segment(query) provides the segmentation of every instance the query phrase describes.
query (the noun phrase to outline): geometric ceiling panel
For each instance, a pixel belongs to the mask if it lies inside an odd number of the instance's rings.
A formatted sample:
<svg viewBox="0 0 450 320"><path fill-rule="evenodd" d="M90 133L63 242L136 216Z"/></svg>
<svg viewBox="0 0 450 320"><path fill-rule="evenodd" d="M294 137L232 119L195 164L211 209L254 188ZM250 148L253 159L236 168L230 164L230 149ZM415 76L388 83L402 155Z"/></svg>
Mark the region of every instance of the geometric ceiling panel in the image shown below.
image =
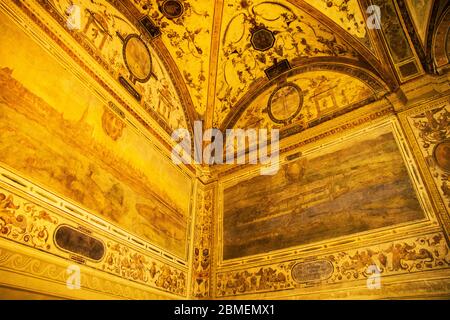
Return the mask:
<svg viewBox="0 0 450 320"><path fill-rule="evenodd" d="M112 0L105 1L80 0L79 4L83 9L82 29L69 32L82 44L91 48L89 52L99 58L103 67L130 92L148 113L156 114L167 131L182 127L192 129L192 120L203 120L205 128L230 128L239 123L246 126L256 117L260 126L282 128L302 121L308 124L360 102L353 99L370 97L380 92L380 88L373 90L370 82L377 78L394 89L397 81L386 61L387 56L378 56L385 46L377 32L366 28L366 11L359 0L318 0L310 2L303 0L274 1L262 0ZM275 83L279 86L282 82L294 84L273 94L273 108L268 110L267 103L260 110L250 103ZM298 110L281 110L275 100L284 95L295 94L294 103L303 107ZM319 96L309 96L318 82L324 89L327 83L332 83L328 102L318 102ZM43 7L54 7L62 19L72 0L56 0L46 5L40 2ZM376 76L361 77L343 69ZM356 88L350 93L342 94L342 88L352 88ZM395 10L390 10L392 18L396 18ZM318 112L320 103L326 103ZM324 69L322 78L317 76Z"/></svg>

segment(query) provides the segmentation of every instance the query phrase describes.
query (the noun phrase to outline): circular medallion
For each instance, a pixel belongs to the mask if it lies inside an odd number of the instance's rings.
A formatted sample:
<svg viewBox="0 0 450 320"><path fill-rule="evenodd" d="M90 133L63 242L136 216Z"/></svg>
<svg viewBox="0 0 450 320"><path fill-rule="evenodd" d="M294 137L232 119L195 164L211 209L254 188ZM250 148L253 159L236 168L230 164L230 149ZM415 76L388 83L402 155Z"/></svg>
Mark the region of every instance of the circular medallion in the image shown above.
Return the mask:
<svg viewBox="0 0 450 320"><path fill-rule="evenodd" d="M443 141L436 145L433 152L433 156L435 160L437 165L443 170L447 172L450 172L450 140L445 140L447 141Z"/></svg>
<svg viewBox="0 0 450 320"><path fill-rule="evenodd" d="M271 120L276 123L280 123L284 124L294 119L298 115L301 110L303 103L303 95L301 90L298 86L293 83L288 83L274 90L269 99L268 108L268 113Z"/></svg>
<svg viewBox="0 0 450 320"><path fill-rule="evenodd" d="M123 49L123 54L126 66L131 74L137 81L142 82L147 82L151 76L152 64L151 55L149 50L146 44L141 40L139 36L135 34L131 34L125 39Z"/></svg>
<svg viewBox="0 0 450 320"><path fill-rule="evenodd" d="M174 19L180 17L184 12L184 7L181 1L179 0L165 0L161 6L161 10L162 12L166 17L170 19Z"/></svg>

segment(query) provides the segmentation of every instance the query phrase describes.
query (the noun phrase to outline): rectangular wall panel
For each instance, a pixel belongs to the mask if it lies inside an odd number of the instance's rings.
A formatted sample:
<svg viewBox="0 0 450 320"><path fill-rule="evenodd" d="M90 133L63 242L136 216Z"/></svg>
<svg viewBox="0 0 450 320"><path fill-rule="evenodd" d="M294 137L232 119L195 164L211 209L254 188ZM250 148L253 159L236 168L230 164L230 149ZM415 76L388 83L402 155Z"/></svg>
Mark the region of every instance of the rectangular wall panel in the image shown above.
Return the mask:
<svg viewBox="0 0 450 320"><path fill-rule="evenodd" d="M224 241L223 260L243 257L330 239L423 219L425 217L394 135L389 127L384 127L310 154L283 165L275 176L256 176L225 187L223 198L223 233Z"/></svg>

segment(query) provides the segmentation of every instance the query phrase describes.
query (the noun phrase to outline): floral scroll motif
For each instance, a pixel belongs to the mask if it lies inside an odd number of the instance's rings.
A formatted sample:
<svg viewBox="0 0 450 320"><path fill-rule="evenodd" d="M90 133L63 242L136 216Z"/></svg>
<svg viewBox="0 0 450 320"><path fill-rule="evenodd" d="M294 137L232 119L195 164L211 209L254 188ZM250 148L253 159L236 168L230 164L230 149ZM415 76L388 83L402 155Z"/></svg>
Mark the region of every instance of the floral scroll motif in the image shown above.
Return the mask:
<svg viewBox="0 0 450 320"><path fill-rule="evenodd" d="M411 117L410 120L412 123L413 129L418 139L423 154L426 159L431 172L437 184L446 206L449 211L450 207L450 173L448 161L449 157L448 151L450 148L450 110L448 106L442 106Z"/></svg>
<svg viewBox="0 0 450 320"><path fill-rule="evenodd" d="M219 126L229 111L258 79L264 76L264 71L276 62L285 59L292 61L299 57L312 57L321 56L357 58L358 54L353 50L337 35L300 9L281 3L270 1L244 1L230 1L227 8L229 18L223 28L223 35L219 63L217 92L216 97L218 106L215 111L214 125ZM250 41L253 34L259 30L270 30L275 38L275 42L270 50L263 52L254 49Z"/></svg>
<svg viewBox="0 0 450 320"><path fill-rule="evenodd" d="M210 294L211 258L212 226L213 204L213 190L208 190L204 192L199 192L198 199L198 212L195 233L195 239L193 263L193 295L198 298L208 298Z"/></svg>
<svg viewBox="0 0 450 320"><path fill-rule="evenodd" d="M20 205L15 204L14 196L0 193L0 229L1 236L41 249L51 249L51 235L55 228L58 222L58 220L42 209L31 203L24 202Z"/></svg>
<svg viewBox="0 0 450 320"><path fill-rule="evenodd" d="M360 1L356 0L319 0L315 1L308 1L309 4L317 9L330 18L348 33L352 35L368 48L373 51L373 47L368 34L366 17L369 16L367 7L370 4L360 6ZM366 11L366 16L364 15L364 11Z"/></svg>
<svg viewBox="0 0 450 320"><path fill-rule="evenodd" d="M0 248L0 266L4 269L10 269L32 275L50 279L54 282L66 283L67 275L67 270L65 266L57 265L42 259L39 259L12 251ZM155 295L148 291L110 280L109 280L89 274L83 274L81 281L81 285L83 289L88 289L116 296L120 299L136 299L143 300L154 299Z"/></svg>
<svg viewBox="0 0 450 320"><path fill-rule="evenodd" d="M96 234L97 238L104 240L107 245L106 253L100 261L88 261L74 252L68 254L76 261L86 265L118 276L122 278L142 283L161 290L182 296L186 296L186 271L175 268L148 256L120 243L102 237ZM22 198L1 189L0 194L0 236L62 257L67 258L67 252L62 250L53 244L53 238L58 226L72 224L64 217L47 211L41 207ZM79 227L83 230L90 232L88 227Z"/></svg>
<svg viewBox="0 0 450 320"><path fill-rule="evenodd" d="M156 25L161 29L164 43L166 44L176 61L190 90L197 112L202 115L205 111L206 105L206 90L208 59L208 47L210 40L210 31L212 20L212 15L206 8L210 9L213 8L213 3L208 3L204 0L197 0L191 1L181 0L177 2L182 3L183 12L180 16L173 18L167 17L162 9L163 0L154 1L144 0L135 0L133 3L141 13L149 16Z"/></svg>

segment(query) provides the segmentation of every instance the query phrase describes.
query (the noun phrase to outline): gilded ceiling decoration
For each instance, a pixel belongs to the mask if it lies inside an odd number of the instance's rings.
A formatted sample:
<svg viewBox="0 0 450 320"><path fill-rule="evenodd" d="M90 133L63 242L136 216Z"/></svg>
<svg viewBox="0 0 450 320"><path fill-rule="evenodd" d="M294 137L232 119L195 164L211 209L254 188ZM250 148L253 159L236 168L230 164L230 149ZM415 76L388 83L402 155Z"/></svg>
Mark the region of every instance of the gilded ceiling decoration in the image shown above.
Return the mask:
<svg viewBox="0 0 450 320"><path fill-rule="evenodd" d="M322 56L343 57L358 60L358 53L338 36L310 15L290 4L265 1L228 1L224 6L224 10L222 22L222 36L219 53L216 90L216 99L213 125L219 127L232 108L249 89L254 81L264 76L264 71L276 62L284 59L293 60L299 57L318 57Z"/></svg>
<svg viewBox="0 0 450 320"><path fill-rule="evenodd" d="M409 121L418 142L423 155L426 158L441 195L445 203L446 207L450 209L450 132L450 108L447 106L440 106L409 117Z"/></svg>
<svg viewBox="0 0 450 320"><path fill-rule="evenodd" d="M367 11L361 9L360 5L357 0L320 0L318 1L308 1L309 4L330 18L348 32L365 44L370 46L370 44L363 11Z"/></svg>
<svg viewBox="0 0 450 320"><path fill-rule="evenodd" d="M429 19L433 5L434 0L407 0L406 2L409 11L413 19L415 27L416 27L420 38L423 44L425 43L428 24Z"/></svg>
<svg viewBox="0 0 450 320"><path fill-rule="evenodd" d="M413 55L412 51L408 44L408 41L405 35L405 32L402 27L395 10L395 4L391 1L386 1L376 0L377 5L379 5L381 9L381 12L387 22L381 25L383 30L389 46L395 63L401 62L409 58Z"/></svg>
<svg viewBox="0 0 450 320"><path fill-rule="evenodd" d="M104 130L104 131L112 140L116 141L122 136L124 129L126 126L124 122L113 112L108 108L106 107L105 106L102 118L102 126Z"/></svg>
<svg viewBox="0 0 450 320"><path fill-rule="evenodd" d="M289 82L273 86L257 97L247 108L234 127L239 128L253 128L257 127L266 128L281 128L286 125L296 122L302 123L305 127L310 123L327 115L357 104L366 102L374 95L374 91L366 83L347 75L330 71L324 71L323 70L303 73L289 78Z"/></svg>

